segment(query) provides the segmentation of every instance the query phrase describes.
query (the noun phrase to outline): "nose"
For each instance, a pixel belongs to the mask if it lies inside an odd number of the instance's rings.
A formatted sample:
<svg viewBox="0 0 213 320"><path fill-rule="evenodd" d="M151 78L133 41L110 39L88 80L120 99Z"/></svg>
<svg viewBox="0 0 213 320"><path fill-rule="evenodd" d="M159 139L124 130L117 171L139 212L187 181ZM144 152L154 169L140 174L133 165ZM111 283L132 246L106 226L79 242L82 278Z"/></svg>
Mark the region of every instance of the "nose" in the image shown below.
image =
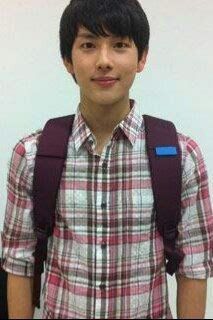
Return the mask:
<svg viewBox="0 0 213 320"><path fill-rule="evenodd" d="M108 69L112 69L113 67L112 59L110 57L109 49L105 46L99 50L99 51L97 55L97 60L96 65L97 69L101 69L103 70Z"/></svg>

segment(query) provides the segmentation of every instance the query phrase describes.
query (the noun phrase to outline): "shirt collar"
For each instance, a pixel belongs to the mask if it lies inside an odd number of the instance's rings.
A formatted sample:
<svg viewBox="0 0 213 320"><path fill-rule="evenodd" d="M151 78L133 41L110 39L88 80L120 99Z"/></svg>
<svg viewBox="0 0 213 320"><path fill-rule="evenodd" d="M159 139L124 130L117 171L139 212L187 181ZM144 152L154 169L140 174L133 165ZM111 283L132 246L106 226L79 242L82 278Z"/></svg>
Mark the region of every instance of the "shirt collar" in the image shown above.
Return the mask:
<svg viewBox="0 0 213 320"><path fill-rule="evenodd" d="M129 140L132 145L133 146L140 131L143 129L144 125L142 116L138 114L137 110L137 104L135 100L131 99L130 98L131 109L128 115L114 128L114 133L115 131L119 132L118 127L120 130L120 132L124 133L125 137ZM72 139L74 142L75 148L77 152L79 149L84 143L87 139L93 135L90 129L87 125L81 113L80 108L80 103L79 103L75 117L73 125L72 135Z"/></svg>

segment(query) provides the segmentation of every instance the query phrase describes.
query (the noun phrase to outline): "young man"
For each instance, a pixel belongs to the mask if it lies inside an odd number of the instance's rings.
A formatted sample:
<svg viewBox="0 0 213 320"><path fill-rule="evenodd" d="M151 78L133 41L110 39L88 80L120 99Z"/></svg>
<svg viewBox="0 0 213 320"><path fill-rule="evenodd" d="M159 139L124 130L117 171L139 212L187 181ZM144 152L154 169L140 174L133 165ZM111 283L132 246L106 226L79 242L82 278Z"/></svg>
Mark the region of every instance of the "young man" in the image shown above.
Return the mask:
<svg viewBox="0 0 213 320"><path fill-rule="evenodd" d="M135 101L129 98L129 91L137 74L143 71L148 53L149 37L149 26L146 16L137 0L72 0L62 16L60 30L61 52L65 66L80 88L80 99L68 145L68 153L63 172L57 201L56 222L53 235L49 240L44 291L44 305L43 318L69 318L78 319L103 318L108 319L171 318L164 260L164 248L162 239L157 230L155 216L148 158L145 147L144 122L142 116L137 113ZM205 311L207 278L213 275L212 242L213 218L210 201L206 168L198 145L190 138L179 133L178 138L182 153L182 206L177 245L186 254L176 274L177 282L177 306L179 318L204 318ZM3 267L9 273L8 288L8 299L10 318L33 318L32 295L32 280L34 264L35 237L32 218L33 209L32 196L32 185L36 151L41 132L37 132L21 140L14 149L10 166L8 181L8 198L3 235L4 261Z"/></svg>

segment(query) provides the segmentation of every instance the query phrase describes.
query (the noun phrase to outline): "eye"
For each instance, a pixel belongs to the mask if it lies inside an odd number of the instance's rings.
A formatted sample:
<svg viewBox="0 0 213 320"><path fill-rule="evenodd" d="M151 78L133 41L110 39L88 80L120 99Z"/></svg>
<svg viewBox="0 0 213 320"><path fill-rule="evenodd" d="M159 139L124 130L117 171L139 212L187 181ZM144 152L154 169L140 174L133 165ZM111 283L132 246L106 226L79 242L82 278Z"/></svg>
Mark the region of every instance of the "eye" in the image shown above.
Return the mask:
<svg viewBox="0 0 213 320"><path fill-rule="evenodd" d="M117 42L115 46L119 48L120 49L124 49L130 46L129 45L129 44L122 42ZM83 43L81 46L81 48L86 49L91 49L94 44L90 42L86 42L88 43Z"/></svg>
<svg viewBox="0 0 213 320"><path fill-rule="evenodd" d="M126 43L122 42L119 42L115 45L119 45L120 49L121 48L126 48L130 46ZM124 47L124 46L125 46L126 47Z"/></svg>
<svg viewBox="0 0 213 320"><path fill-rule="evenodd" d="M86 42L88 43L83 43L81 46L82 48L89 49L92 47L90 46L94 44L90 42ZM86 48L85 46L86 44ZM89 44L89 48L88 46Z"/></svg>

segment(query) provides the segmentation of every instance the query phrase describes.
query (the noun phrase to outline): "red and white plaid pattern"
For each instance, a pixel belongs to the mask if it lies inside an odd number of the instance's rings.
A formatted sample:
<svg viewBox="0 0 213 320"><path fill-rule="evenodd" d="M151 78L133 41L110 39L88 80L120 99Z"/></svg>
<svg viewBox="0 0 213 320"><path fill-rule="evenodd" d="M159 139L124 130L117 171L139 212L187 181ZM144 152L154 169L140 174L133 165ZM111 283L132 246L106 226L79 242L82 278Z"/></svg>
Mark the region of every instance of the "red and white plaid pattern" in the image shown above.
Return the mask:
<svg viewBox="0 0 213 320"><path fill-rule="evenodd" d="M143 318L162 319L172 318L168 301L168 292L164 260L163 242L156 228L155 213L153 209L153 197L148 159L145 147L145 135L143 117L137 113L135 101L131 111L115 129L111 140L100 157L94 153L95 139L85 122L78 107L74 123L73 132L69 140L68 155L64 168L57 202L56 223L53 236L49 241L44 292L44 305L43 318L114 319L139 319ZM177 243L186 255L178 273L191 278L203 279L213 275L213 216L210 201L206 168L199 146L190 138L178 133L182 154L183 185L182 190L182 220L179 226L180 234ZM38 140L41 132L37 132L21 140L14 148L8 175L8 196L3 235L3 247L4 269L11 273L24 276L33 276L35 238L32 219L33 212L32 193L33 170Z"/></svg>

